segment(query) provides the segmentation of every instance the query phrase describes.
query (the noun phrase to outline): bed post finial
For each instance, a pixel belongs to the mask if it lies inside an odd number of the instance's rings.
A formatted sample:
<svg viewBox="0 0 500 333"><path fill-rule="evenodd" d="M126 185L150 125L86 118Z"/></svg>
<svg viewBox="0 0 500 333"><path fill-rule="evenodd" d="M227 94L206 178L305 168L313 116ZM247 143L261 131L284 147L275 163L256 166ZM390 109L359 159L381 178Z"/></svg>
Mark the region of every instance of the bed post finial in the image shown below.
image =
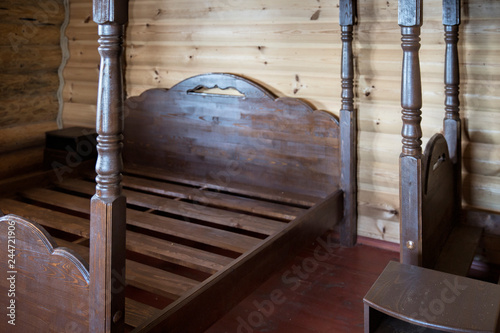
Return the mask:
<svg viewBox="0 0 500 333"><path fill-rule="evenodd" d="M357 173L356 163L351 163L356 160L356 135L357 123L356 114L354 106L354 70L352 44L353 38L353 26L356 22L356 0L340 0L339 22L341 27L342 52L341 69L341 79L342 89L341 98L342 106L340 112L341 152L341 185L344 192L344 216L340 231L340 236L341 244L345 246L352 246L356 243L357 233L357 214L356 210L357 204L357 187L356 185Z"/></svg>
<svg viewBox="0 0 500 333"><path fill-rule="evenodd" d="M415 265L419 265L421 261L421 251L419 229L422 219L422 213L420 208L422 203L422 144L421 115L422 99L419 54L420 44L420 28L422 24L422 18L423 0L398 0L398 22L401 27L403 56L401 92L402 119L403 123L402 130L402 152L400 158L400 230L401 262Z"/></svg>
<svg viewBox="0 0 500 333"><path fill-rule="evenodd" d="M94 0L94 21L98 23L99 43L99 51L101 58L96 121L98 158L96 165L96 193L91 201L90 246L90 291L89 326L91 332L120 332L124 331L125 246L125 235L126 223L125 219L126 199L122 194L121 185L122 159L121 155L123 136L123 106L124 102L122 64L124 24L127 22L128 0Z"/></svg>

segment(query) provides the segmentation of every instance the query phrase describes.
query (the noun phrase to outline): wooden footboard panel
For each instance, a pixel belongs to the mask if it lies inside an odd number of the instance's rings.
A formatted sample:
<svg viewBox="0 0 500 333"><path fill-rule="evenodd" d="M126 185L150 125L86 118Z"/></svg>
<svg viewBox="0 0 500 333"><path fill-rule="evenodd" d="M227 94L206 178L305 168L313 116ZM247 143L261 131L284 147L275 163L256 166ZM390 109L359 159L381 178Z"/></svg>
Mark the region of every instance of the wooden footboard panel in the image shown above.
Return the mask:
<svg viewBox="0 0 500 333"><path fill-rule="evenodd" d="M65 248L59 248L45 229L36 223L27 220L14 215L7 215L0 218L0 243L2 247L0 254L0 303L6 314L0 322L0 332L35 332L43 330L53 332L88 332L89 298L89 277L88 268L80 256Z"/></svg>
<svg viewBox="0 0 500 333"><path fill-rule="evenodd" d="M435 134L427 144L423 159L423 174L422 178L423 184L422 215L421 238L422 236L422 266L428 268L433 268L440 252L450 233L453 226L459 223L458 214L460 203L455 203L455 194L456 186L454 173L455 169L454 165L449 156L447 143L445 138L440 134Z"/></svg>

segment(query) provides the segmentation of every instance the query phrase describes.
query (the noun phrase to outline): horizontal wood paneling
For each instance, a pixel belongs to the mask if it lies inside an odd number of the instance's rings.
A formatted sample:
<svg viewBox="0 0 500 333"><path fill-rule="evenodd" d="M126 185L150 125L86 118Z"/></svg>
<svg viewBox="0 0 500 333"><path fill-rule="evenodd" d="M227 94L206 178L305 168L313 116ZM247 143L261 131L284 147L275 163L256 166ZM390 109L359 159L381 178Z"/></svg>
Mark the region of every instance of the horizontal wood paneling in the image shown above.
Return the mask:
<svg viewBox="0 0 500 333"><path fill-rule="evenodd" d="M225 0L131 0L126 45L126 85L128 95L136 95L151 87L169 87L188 77L205 72L232 72L260 82L277 94L304 98L317 107L337 114L340 107L340 30L338 24L338 1L304 0L229 1ZM395 242L399 240L398 158L401 150L400 76L402 55L400 30L397 24L397 0L358 0L358 25L355 29L354 52L356 59L356 105L359 117L358 177L359 187L359 234ZM499 112L500 68L498 61L500 54L500 1L469 0L464 1L459 46L462 83L460 95L464 128L464 154L465 204L496 211L500 211L500 120ZM70 25L67 30L71 56L64 73L67 81L64 91L64 120L66 124L94 125L98 74L97 29L91 18L92 13L91 2L84 0L71 0ZM425 1L422 34L421 62L423 89L423 143L442 128L444 92L443 79L444 45L441 18L441 0Z"/></svg>
<svg viewBox="0 0 500 333"><path fill-rule="evenodd" d="M3 0L0 9L0 151L2 163L0 165L0 179L24 173L41 167L43 155L44 132L57 128L56 121L59 105L57 97L57 91L59 87L58 69L61 63L60 32L65 13L63 0L25 0L21 1Z"/></svg>

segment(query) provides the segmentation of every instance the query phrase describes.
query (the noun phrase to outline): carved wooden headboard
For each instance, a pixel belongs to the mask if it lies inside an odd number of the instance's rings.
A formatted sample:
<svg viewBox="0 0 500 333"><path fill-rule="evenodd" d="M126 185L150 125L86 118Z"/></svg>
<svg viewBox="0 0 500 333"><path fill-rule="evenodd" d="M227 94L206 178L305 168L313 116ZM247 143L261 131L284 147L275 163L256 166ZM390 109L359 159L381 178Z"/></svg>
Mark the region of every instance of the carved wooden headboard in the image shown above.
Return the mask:
<svg viewBox="0 0 500 333"><path fill-rule="evenodd" d="M209 183L222 184L233 182L287 192L323 197L339 187L340 178L339 123L330 113L315 110L299 99L286 97L278 98L266 89L247 79L231 74L205 74L186 79L170 89L154 89L144 92L141 96L129 98L126 103L124 157L126 164L161 168L167 172L188 174ZM219 87L219 93L210 93L205 90ZM223 91L231 88L236 94L227 95Z"/></svg>

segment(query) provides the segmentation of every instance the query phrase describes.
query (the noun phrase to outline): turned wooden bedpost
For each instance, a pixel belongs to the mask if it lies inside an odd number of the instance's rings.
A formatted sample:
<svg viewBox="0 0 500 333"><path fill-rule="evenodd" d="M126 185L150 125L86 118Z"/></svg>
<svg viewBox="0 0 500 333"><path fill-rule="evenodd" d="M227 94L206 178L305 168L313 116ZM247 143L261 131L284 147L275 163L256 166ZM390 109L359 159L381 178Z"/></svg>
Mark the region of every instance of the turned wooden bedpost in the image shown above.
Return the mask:
<svg viewBox="0 0 500 333"><path fill-rule="evenodd" d="M402 152L400 156L400 205L401 209L400 220L400 230L401 262L414 265L421 265L421 237L420 233L422 220L422 165L421 118L422 96L419 58L420 38L420 29L422 21L423 0L399 0L398 21L401 27L403 56L401 93L402 119L403 123L402 132Z"/></svg>
<svg viewBox="0 0 500 333"><path fill-rule="evenodd" d="M454 165L455 170L455 191L455 212L459 214L461 206L461 129L461 123L459 111L460 102L459 97L459 86L460 82L459 67L458 48L457 48L460 20L460 0L443 0L443 22L445 34L446 51L445 58L445 72L444 76L445 92L445 104L444 133L448 146L450 158Z"/></svg>
<svg viewBox="0 0 500 333"><path fill-rule="evenodd" d="M352 44L353 38L353 26L356 22L356 1L350 0L340 0L340 6L339 23L341 27L342 51L341 71L342 93L341 92L342 106L340 111L341 143L341 185L344 192L344 218L342 222L340 238L343 246L352 246L356 243L357 231L357 188L356 184L357 176L356 151L357 125L356 113L354 107L354 70Z"/></svg>
<svg viewBox="0 0 500 333"><path fill-rule="evenodd" d="M96 120L98 157L96 165L96 193L91 201L90 244L90 305L89 324L91 332L120 332L124 330L125 301L124 297L125 281L125 236L126 222L125 218L126 200L122 194L121 185L122 157L121 159L123 122L123 106L124 102L122 64L122 40L128 13L128 0L94 0L94 21L99 24L99 51L101 58Z"/></svg>

